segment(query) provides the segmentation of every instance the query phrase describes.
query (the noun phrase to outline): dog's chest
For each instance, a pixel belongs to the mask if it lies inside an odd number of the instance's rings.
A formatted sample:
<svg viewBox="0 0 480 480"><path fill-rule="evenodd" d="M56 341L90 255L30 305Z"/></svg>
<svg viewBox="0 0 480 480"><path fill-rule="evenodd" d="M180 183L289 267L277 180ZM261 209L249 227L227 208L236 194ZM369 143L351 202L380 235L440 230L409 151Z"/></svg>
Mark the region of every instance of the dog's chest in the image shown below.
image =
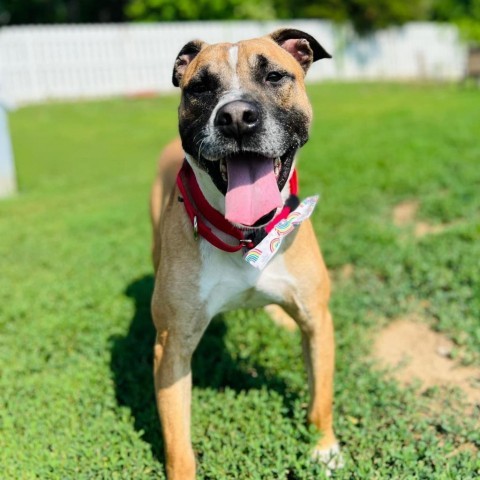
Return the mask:
<svg viewBox="0 0 480 480"><path fill-rule="evenodd" d="M217 249L202 239L200 246L202 262L199 286L200 301L205 305L208 315L212 317L219 313L239 308L253 308L280 302L284 299L294 283L294 279L288 271L280 251L263 271L257 270L245 261L241 252L233 253L227 253Z"/></svg>

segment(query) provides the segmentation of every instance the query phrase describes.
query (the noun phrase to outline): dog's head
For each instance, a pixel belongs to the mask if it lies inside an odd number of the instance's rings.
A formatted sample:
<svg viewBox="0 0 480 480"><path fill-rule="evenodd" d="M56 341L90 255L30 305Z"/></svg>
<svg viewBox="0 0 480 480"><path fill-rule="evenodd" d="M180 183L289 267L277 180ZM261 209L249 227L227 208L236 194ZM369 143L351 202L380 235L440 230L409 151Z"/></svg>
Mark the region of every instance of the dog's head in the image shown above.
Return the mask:
<svg viewBox="0 0 480 480"><path fill-rule="evenodd" d="M192 41L185 45L177 56L173 72L173 84L183 89L179 111L179 128L184 150L190 164L207 174L220 194L225 197L225 217L235 223L248 226L259 226L268 222L282 204L281 192L289 177L296 151L307 142L312 113L305 90L304 79L307 70L314 61L331 57L314 38L303 32L291 29L283 29L261 38L231 44L225 43L209 45L201 41Z"/></svg>

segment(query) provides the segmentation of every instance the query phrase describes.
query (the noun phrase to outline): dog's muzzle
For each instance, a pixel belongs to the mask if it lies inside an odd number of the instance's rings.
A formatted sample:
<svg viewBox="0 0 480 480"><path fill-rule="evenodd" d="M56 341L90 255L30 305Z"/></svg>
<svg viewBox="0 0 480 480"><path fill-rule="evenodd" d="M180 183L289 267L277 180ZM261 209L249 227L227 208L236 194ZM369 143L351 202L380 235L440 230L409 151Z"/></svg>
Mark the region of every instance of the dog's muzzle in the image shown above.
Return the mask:
<svg viewBox="0 0 480 480"><path fill-rule="evenodd" d="M255 133L258 129L260 124L260 112L258 108L254 103L242 100L235 100L223 105L216 114L214 121L214 126L226 137L233 138L238 141L246 135Z"/></svg>

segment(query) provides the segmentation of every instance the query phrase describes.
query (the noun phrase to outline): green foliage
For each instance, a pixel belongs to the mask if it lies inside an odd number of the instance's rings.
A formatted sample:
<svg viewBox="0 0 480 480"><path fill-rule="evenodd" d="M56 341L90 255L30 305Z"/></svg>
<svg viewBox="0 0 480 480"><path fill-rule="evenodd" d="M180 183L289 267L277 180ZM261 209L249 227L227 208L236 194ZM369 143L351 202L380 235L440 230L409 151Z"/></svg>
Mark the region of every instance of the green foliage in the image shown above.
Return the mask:
<svg viewBox="0 0 480 480"><path fill-rule="evenodd" d="M260 20L306 18L314 18L330 20L337 22L351 22L357 33L364 34L393 25L400 25L409 21L424 20L455 21L459 26L466 40L480 41L480 0L412 0L407 2L400 0L325 0L312 2L307 0L267 0L260 2L253 0L122 0L116 1L104 0L0 0L0 24L75 23L117 22L129 20L134 21L218 20Z"/></svg>
<svg viewBox="0 0 480 480"><path fill-rule="evenodd" d="M20 109L10 116L21 194L0 204L0 477L11 479L139 479L164 478L161 435L154 403L151 360L154 333L148 308L153 284L149 251L148 195L159 150L176 132L177 97L45 105ZM300 158L301 196L319 192L323 196L312 219L334 279L332 306L336 327L337 354L335 416L337 434L344 445L347 467L335 474L335 479L379 479L472 480L480 477L478 410L469 413L452 393L441 405L434 390L418 397L412 389L403 389L374 368L369 357L372 333L393 318L416 310L435 328L445 332L477 362L480 348L480 281L478 263L480 248L479 91L447 86L353 85L323 84L309 87L315 114L312 135ZM194 357L193 445L200 461L199 479L257 479L306 480L325 478L320 467L307 459L317 435L305 426L307 392L299 335L278 328L260 311L238 311L213 320ZM446 226L443 232L416 239L410 226L394 227L391 216L393 206L407 198L420 201L418 220ZM354 263L354 275L346 280L336 273L347 263ZM467 444L477 447L477 454L461 447Z"/></svg>
<svg viewBox="0 0 480 480"><path fill-rule="evenodd" d="M463 39L470 43L475 44L480 44L480 14L477 19L465 18L461 19L456 22L460 30Z"/></svg>
<svg viewBox="0 0 480 480"><path fill-rule="evenodd" d="M329 0L325 2L311 2L304 0L270 0L259 3L254 0L219 0L213 1L203 0L199 1L189 0L131 0L126 9L127 18L134 20L153 21L187 20L224 19L260 19L285 18L314 18L329 19L340 22L351 21L356 30L360 33L365 33L394 24L400 24L416 18L421 14L422 0L414 0L410 2L404 2L400 0Z"/></svg>
<svg viewBox="0 0 480 480"><path fill-rule="evenodd" d="M261 20L275 18L275 11L271 1L266 1L259 4L254 0L199 0L195 1L191 0L132 0L127 6L125 11L127 18L132 20L153 21L194 20L241 19L250 19Z"/></svg>
<svg viewBox="0 0 480 480"><path fill-rule="evenodd" d="M0 0L0 25L61 23L81 23L118 22L124 19L123 9L125 4L128 0L13 0Z"/></svg>
<svg viewBox="0 0 480 480"><path fill-rule="evenodd" d="M458 25L463 38L468 42L480 44L480 0L437 0L433 5L432 14L432 18L436 20L447 21L452 21Z"/></svg>
<svg viewBox="0 0 480 480"><path fill-rule="evenodd" d="M302 0L299 7L298 2L292 3L289 10L289 16L297 16L300 18L321 18L333 20L339 22L351 22L356 31L361 34L364 34L393 25L400 25L408 21L414 20L422 17L423 0L415 0L407 2L399 0L330 0L323 2L309 2Z"/></svg>

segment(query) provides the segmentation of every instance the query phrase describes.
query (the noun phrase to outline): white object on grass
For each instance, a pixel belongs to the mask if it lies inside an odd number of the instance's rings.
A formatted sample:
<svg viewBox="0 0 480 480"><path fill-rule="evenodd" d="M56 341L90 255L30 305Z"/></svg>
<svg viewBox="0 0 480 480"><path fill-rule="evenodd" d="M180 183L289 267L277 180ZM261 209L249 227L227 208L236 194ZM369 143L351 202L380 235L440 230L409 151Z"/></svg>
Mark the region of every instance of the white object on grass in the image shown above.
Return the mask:
<svg viewBox="0 0 480 480"><path fill-rule="evenodd" d="M9 196L16 192L16 178L13 153L8 123L7 108L5 104L0 99L0 198Z"/></svg>

